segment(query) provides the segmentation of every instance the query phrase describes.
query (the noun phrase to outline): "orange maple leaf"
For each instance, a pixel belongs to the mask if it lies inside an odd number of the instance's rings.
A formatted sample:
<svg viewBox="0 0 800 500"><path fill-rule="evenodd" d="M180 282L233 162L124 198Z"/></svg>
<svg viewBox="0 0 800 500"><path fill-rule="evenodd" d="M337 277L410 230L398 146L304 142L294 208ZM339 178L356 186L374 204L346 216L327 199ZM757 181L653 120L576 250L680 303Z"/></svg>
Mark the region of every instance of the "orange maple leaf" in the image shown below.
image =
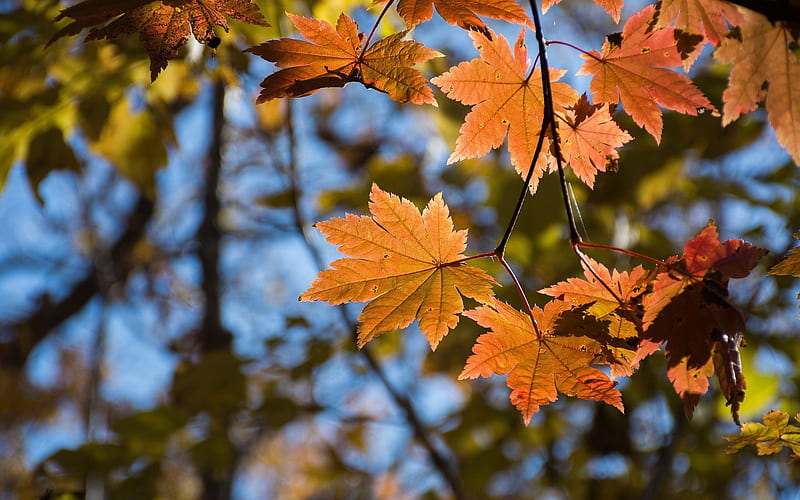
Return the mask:
<svg viewBox="0 0 800 500"><path fill-rule="evenodd" d="M562 300L573 306L586 306L586 311L606 326L602 329L594 331L593 337L600 342L614 377L631 375L637 368L642 359L658 349L658 343L640 342L642 298L654 276L640 265L628 272L610 271L603 265L587 258L587 264L583 263L585 279L572 278L541 290L540 293Z"/></svg>
<svg viewBox="0 0 800 500"><path fill-rule="evenodd" d="M680 66L683 62L682 55L691 52L690 48L679 46L686 34L672 28L652 29L650 24L654 14L654 6L648 6L632 16L626 24L621 36L609 36L602 48L602 55L595 50L581 56L587 60L577 74L594 75L590 85L594 102L616 103L621 102L625 110L637 124L644 127L659 143L663 127L662 114L659 105L688 115L697 115L699 110L716 111L712 104L685 75L665 68Z"/></svg>
<svg viewBox="0 0 800 500"><path fill-rule="evenodd" d="M621 11L624 4L624 0L594 0L594 3L603 8L613 19L615 23L619 22ZM542 12L546 13L550 7L561 2L563 0L543 0L542 5Z"/></svg>
<svg viewBox="0 0 800 500"><path fill-rule="evenodd" d="M269 26L258 7L249 0L121 0L110 2L106 0L87 0L63 10L55 20L71 17L74 21L60 30L48 41L47 46L64 36L77 34L86 28L109 22L106 26L91 28L86 40L109 39L138 32L151 61L151 80L155 80L160 71L166 67L168 60L176 57L179 49L192 34L198 42L207 43L215 37L213 26L222 26L227 33L229 28L225 16L255 25Z"/></svg>
<svg viewBox="0 0 800 500"><path fill-rule="evenodd" d="M667 260L670 268L658 274L653 284L653 292L644 297L643 338L654 343L666 343L667 375L683 402L687 415L691 415L701 395L708 391L708 378L715 373L714 363L718 366L717 373L725 396L732 408L734 420L738 420L737 409L744 396L744 382L739 361L738 348L742 341L745 319L744 313L729 302L727 286L730 279L746 277L766 251L739 240L720 242L715 226L710 223L699 235L686 243L682 256Z"/></svg>
<svg viewBox="0 0 800 500"><path fill-rule="evenodd" d="M411 66L442 55L414 41L403 40L409 31L399 32L377 42L364 51L362 46L364 37L354 20L344 14L340 15L335 28L326 21L287 14L299 31L308 41L285 38L277 40L272 40L246 50L272 62L282 69L264 79L261 83L262 90L258 98L258 104L280 97L297 97L309 95L324 87L341 87L350 82L359 82L368 87L384 92L397 102L437 104L424 76Z"/></svg>
<svg viewBox="0 0 800 500"><path fill-rule="evenodd" d="M400 0L397 5L397 10L408 26L412 27L432 19L434 5L441 18L450 24L457 25L463 29L479 31L489 36L489 29L478 16L482 16L499 19L518 24L530 23L525 10L514 0L483 0L479 2L468 0ZM385 4L389 0L375 0L372 5Z"/></svg>
<svg viewBox="0 0 800 500"><path fill-rule="evenodd" d="M606 171L608 164L615 168L619 155L616 149L633 139L628 133L620 129L611 116L608 104L590 104L584 93L575 104L567 109L564 116L560 116L567 127L560 128L561 150L563 157L578 177L589 187L593 187L595 177L598 171Z"/></svg>
<svg viewBox="0 0 800 500"><path fill-rule="evenodd" d="M740 40L735 37L725 38L714 54L719 61L733 65L729 78L728 88L723 92L723 126L733 122L741 115L753 111L759 102L766 97L766 107L770 123L775 131L779 142L789 153L795 162L800 164L800 83L800 62L791 47L796 41L787 25L783 22L771 23L766 17L748 10L744 15L745 21L741 23ZM767 81L768 88L763 90Z"/></svg>
<svg viewBox="0 0 800 500"><path fill-rule="evenodd" d="M324 300L334 305L350 302L370 301L359 316L358 345L362 346L379 334L408 326L415 318L433 350L448 332L458 324L458 316L463 310L462 294L483 303L493 298L492 287L496 282L484 271L461 262L466 245L466 230L454 231L447 207L438 193L421 214L411 202L388 193L373 185L370 197L370 211L373 217L350 215L315 224L329 242L340 246L340 251L349 257L334 261L329 269L321 272L308 290L299 297L302 301Z"/></svg>
<svg viewBox="0 0 800 500"><path fill-rule="evenodd" d="M729 26L736 26L740 24L743 18L741 13L733 3L721 0L660 0L656 5L656 19L655 28L663 28L669 26L691 33L703 35L706 40L716 46L723 40L729 30Z"/></svg>
<svg viewBox="0 0 800 500"><path fill-rule="evenodd" d="M541 72L539 68L528 71L527 51L524 41L525 27L515 43L513 55L506 39L501 35L492 35L491 39L479 32L469 32L480 57L451 68L448 72L432 79L432 83L440 87L450 98L473 106L460 130L455 149L448 160L450 164L462 159L479 157L500 146L508 132L508 146L511 156L511 162L522 177L526 176L534 153L542 122L544 109L542 97ZM550 69L554 106L559 109L569 105L577 100L577 92L565 83L556 82L566 71ZM546 162L542 160L536 164L536 171L532 178L531 190L535 191L538 180L544 173Z"/></svg>
<svg viewBox="0 0 800 500"><path fill-rule="evenodd" d="M510 400L522 414L526 425L541 406L546 405L556 400L559 392L571 396L605 402L624 412L620 393L614 388L616 384L601 371L590 366L601 351L599 343L594 339L565 330L559 323L560 315L571 310L565 302L551 301L542 309L535 307L533 313L539 333L534 330L531 317L505 303L496 300L463 314L491 331L479 337L459 379L486 377L496 374L503 375L508 373L507 384L512 390Z"/></svg>

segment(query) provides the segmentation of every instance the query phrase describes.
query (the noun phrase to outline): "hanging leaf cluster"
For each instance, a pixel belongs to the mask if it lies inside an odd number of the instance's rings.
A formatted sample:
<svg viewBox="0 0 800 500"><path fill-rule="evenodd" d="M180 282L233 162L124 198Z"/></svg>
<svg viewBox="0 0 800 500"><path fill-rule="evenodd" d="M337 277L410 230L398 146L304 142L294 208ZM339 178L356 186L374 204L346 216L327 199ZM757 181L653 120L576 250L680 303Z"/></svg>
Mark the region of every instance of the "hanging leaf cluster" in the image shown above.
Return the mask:
<svg viewBox="0 0 800 500"><path fill-rule="evenodd" d="M661 0L626 19L620 33L609 34L599 50L573 47L585 61L577 74L590 76L589 93L582 95L563 80L566 70L547 68L545 52L531 62L525 41L535 24L516 0L376 0L372 7L385 9L368 35L343 12L335 24L287 13L301 38L272 39L247 51L275 64L277 70L262 80L258 103L280 98L308 96L322 89L355 82L385 94L395 102L437 105L431 82L448 98L470 106L447 164L483 156L507 142L511 166L525 179L524 189L533 193L544 174L567 167L591 189L599 173L618 169L619 149L633 138L614 121L614 113L624 113L660 143L665 109L688 115L721 113L686 74L707 43L713 46L716 60L732 66L720 118L724 126L752 111L763 101L779 142L800 163L800 61L794 51L799 34L789 22L770 22L763 16L719 0ZM729 280L746 278L766 252L739 239L721 241L712 222L685 245L681 254L662 261L645 257L649 268L610 269L580 253L582 243L574 230L570 242L584 268L583 278L574 277L541 290L550 300L542 307L531 307L520 286L521 310L494 297L495 279L471 261L487 257L503 260L503 243L492 252L466 257L467 232L455 229L441 194L434 196L422 213L409 201L372 186L368 216L346 214L315 226L345 256L320 273L300 300L336 303L367 302L359 318L358 345L416 322L434 350L463 315L488 331L479 336L459 378L507 375L511 401L527 424L537 411L563 394L625 408L614 379L632 375L646 357L662 349L667 359L666 375L690 416L715 375L736 423L746 387L738 351L744 340L746 313L732 303L728 291ZM54 34L51 41L89 29L87 41L138 33L150 59L153 80L190 36L207 43L214 38L213 27L228 28L226 17L266 27L267 23L251 1L215 0L85 0L58 15L74 21ZM443 54L409 38L413 27L432 19L434 11L446 22L467 30L478 56L430 79L421 65ZM393 6L408 28L374 41L378 21ZM484 17L519 25L520 32L513 44L486 25ZM624 0L594 0L618 23ZM795 251L771 272L799 275ZM541 7L545 12L562 0L543 0ZM464 297L480 304L465 312Z"/></svg>

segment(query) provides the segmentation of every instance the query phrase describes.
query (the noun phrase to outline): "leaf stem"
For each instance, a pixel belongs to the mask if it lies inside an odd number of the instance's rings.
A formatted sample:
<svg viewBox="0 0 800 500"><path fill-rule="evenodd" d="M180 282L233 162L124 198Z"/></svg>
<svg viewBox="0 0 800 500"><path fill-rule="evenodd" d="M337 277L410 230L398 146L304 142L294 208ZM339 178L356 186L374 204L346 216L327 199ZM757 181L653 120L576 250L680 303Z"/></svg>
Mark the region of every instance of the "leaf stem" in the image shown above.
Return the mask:
<svg viewBox="0 0 800 500"><path fill-rule="evenodd" d="M359 56L359 60L363 59L364 56L377 29L377 28L385 15L394 2L394 0L388 0L380 14L378 16L369 34L365 40L360 54Z"/></svg>
<svg viewBox="0 0 800 500"><path fill-rule="evenodd" d="M590 57L598 61L602 60L596 56L592 53L578 47L570 43L556 40L551 41L546 41L545 43L547 46L556 44L566 46L571 48L579 52L588 57Z"/></svg>
<svg viewBox="0 0 800 500"><path fill-rule="evenodd" d="M524 304L527 313L531 320L533 328L538 337L542 335L538 327L538 325L533 315L533 312L524 290L522 287L513 270L502 255L497 255L497 257L512 279L519 294Z"/></svg>
<svg viewBox="0 0 800 500"><path fill-rule="evenodd" d="M576 246L583 248L593 248L602 249L623 254L636 258L670 269L674 267L661 260L636 252L617 247L606 245L581 241L577 241ZM677 268L673 270L679 271Z"/></svg>

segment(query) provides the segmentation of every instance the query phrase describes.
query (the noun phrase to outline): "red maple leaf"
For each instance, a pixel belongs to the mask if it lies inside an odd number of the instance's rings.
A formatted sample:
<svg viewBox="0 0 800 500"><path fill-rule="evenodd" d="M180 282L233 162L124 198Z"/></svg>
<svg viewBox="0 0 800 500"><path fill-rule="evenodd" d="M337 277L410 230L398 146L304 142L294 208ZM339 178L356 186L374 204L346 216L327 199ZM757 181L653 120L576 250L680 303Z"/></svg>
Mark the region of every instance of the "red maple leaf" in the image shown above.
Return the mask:
<svg viewBox="0 0 800 500"><path fill-rule="evenodd" d="M61 29L48 41L47 46L63 36L79 34L83 29L109 22L105 26L92 28L85 40L109 39L138 32L151 61L151 80L155 80L159 72L167 66L167 61L176 57L179 49L192 34L198 42L207 43L215 37L213 26L221 26L227 33L228 25L225 16L255 25L269 26L257 6L249 0L119 0L111 2L106 0L87 0L61 11L56 21L66 17L74 19L72 23Z"/></svg>
<svg viewBox="0 0 800 500"><path fill-rule="evenodd" d="M368 87L384 92L397 102L437 104L424 76L411 66L442 55L416 42L403 39L409 31L398 32L363 50L364 34L359 32L357 24L349 17L343 14L338 19L336 28L326 21L287 14L299 31L308 41L286 38L272 40L246 50L272 62L282 69L264 79L261 83L262 90L257 102L261 103L275 98L307 96L324 87L341 87L350 82L359 82Z"/></svg>
<svg viewBox="0 0 800 500"><path fill-rule="evenodd" d="M680 66L687 49L679 46L684 34L672 28L652 29L651 23L654 13L654 6L648 6L631 17L627 22L621 36L609 37L602 47L602 54L594 51L581 55L587 61L577 74L595 75L590 84L593 102L620 103L637 124L644 127L659 143L663 127L662 114L659 105L672 110L691 115L697 115L699 109L716 111L714 107L698 88L685 75L665 68Z"/></svg>
<svg viewBox="0 0 800 500"><path fill-rule="evenodd" d="M616 384L601 371L590 366L603 351L597 340L573 331L567 331L559 320L561 314L570 311L570 306L561 301L552 301L545 305L544 309L534 308L533 313L538 329L534 329L531 316L515 309L503 302L494 299L486 305L463 313L490 331L479 337L459 379L487 377L493 374L508 374L507 385L512 389L510 400L521 413L526 424L542 405L546 405L556 400L559 392L571 396L604 402L624 411L620 393L614 388Z"/></svg>
<svg viewBox="0 0 800 500"><path fill-rule="evenodd" d="M448 72L430 80L445 92L450 98L473 106L460 129L455 150L448 159L448 164L464 159L480 157L502 144L507 132L511 162L522 176L526 176L534 153L542 123L544 108L542 97L541 71L538 67L529 72L523 28L514 46L513 54L506 39L501 35L493 35L489 38L479 32L471 32L470 36L481 57L451 67ZM574 103L578 97L577 92L565 83L555 81L563 75L565 71L550 69L554 106L559 109ZM542 157L535 167L536 171L532 178L531 191L535 190L539 178L544 174L546 163Z"/></svg>
<svg viewBox="0 0 800 500"><path fill-rule="evenodd" d="M745 320L743 312L729 302L727 286L730 279L746 277L766 251L739 240L720 241L715 226L711 222L701 233L685 244L683 255L667 260L668 269L659 273L654 281L652 293L645 296L643 302L645 307L643 338L654 343L666 342L667 373L677 393L681 396L687 415L691 415L701 395L708 390L708 377L714 374L715 360L719 368L717 372L723 392L732 408L734 419L738 420L737 410L744 394L744 380L738 358L738 348L741 344Z"/></svg>

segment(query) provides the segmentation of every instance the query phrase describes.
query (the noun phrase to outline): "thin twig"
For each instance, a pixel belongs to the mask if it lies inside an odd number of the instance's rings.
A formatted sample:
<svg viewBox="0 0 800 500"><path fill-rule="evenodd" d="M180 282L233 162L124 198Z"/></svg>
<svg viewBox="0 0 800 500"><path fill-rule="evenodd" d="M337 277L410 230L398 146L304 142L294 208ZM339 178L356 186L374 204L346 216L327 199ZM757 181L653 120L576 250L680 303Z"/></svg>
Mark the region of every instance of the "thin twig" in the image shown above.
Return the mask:
<svg viewBox="0 0 800 500"><path fill-rule="evenodd" d="M504 234L494 251L497 256L502 258L509 239L521 212L524 201L529 192L529 188L535 168L537 162L543 146L545 131L549 123L549 117L545 114L540 131L536 148L532 157L527 175L511 217L507 226Z"/></svg>
<svg viewBox="0 0 800 500"><path fill-rule="evenodd" d="M389 0L385 5L383 9L377 18L369 34L364 41L363 44L362 50L359 56L359 61L363 58L378 27L383 18L390 8L394 2L394 0Z"/></svg>

